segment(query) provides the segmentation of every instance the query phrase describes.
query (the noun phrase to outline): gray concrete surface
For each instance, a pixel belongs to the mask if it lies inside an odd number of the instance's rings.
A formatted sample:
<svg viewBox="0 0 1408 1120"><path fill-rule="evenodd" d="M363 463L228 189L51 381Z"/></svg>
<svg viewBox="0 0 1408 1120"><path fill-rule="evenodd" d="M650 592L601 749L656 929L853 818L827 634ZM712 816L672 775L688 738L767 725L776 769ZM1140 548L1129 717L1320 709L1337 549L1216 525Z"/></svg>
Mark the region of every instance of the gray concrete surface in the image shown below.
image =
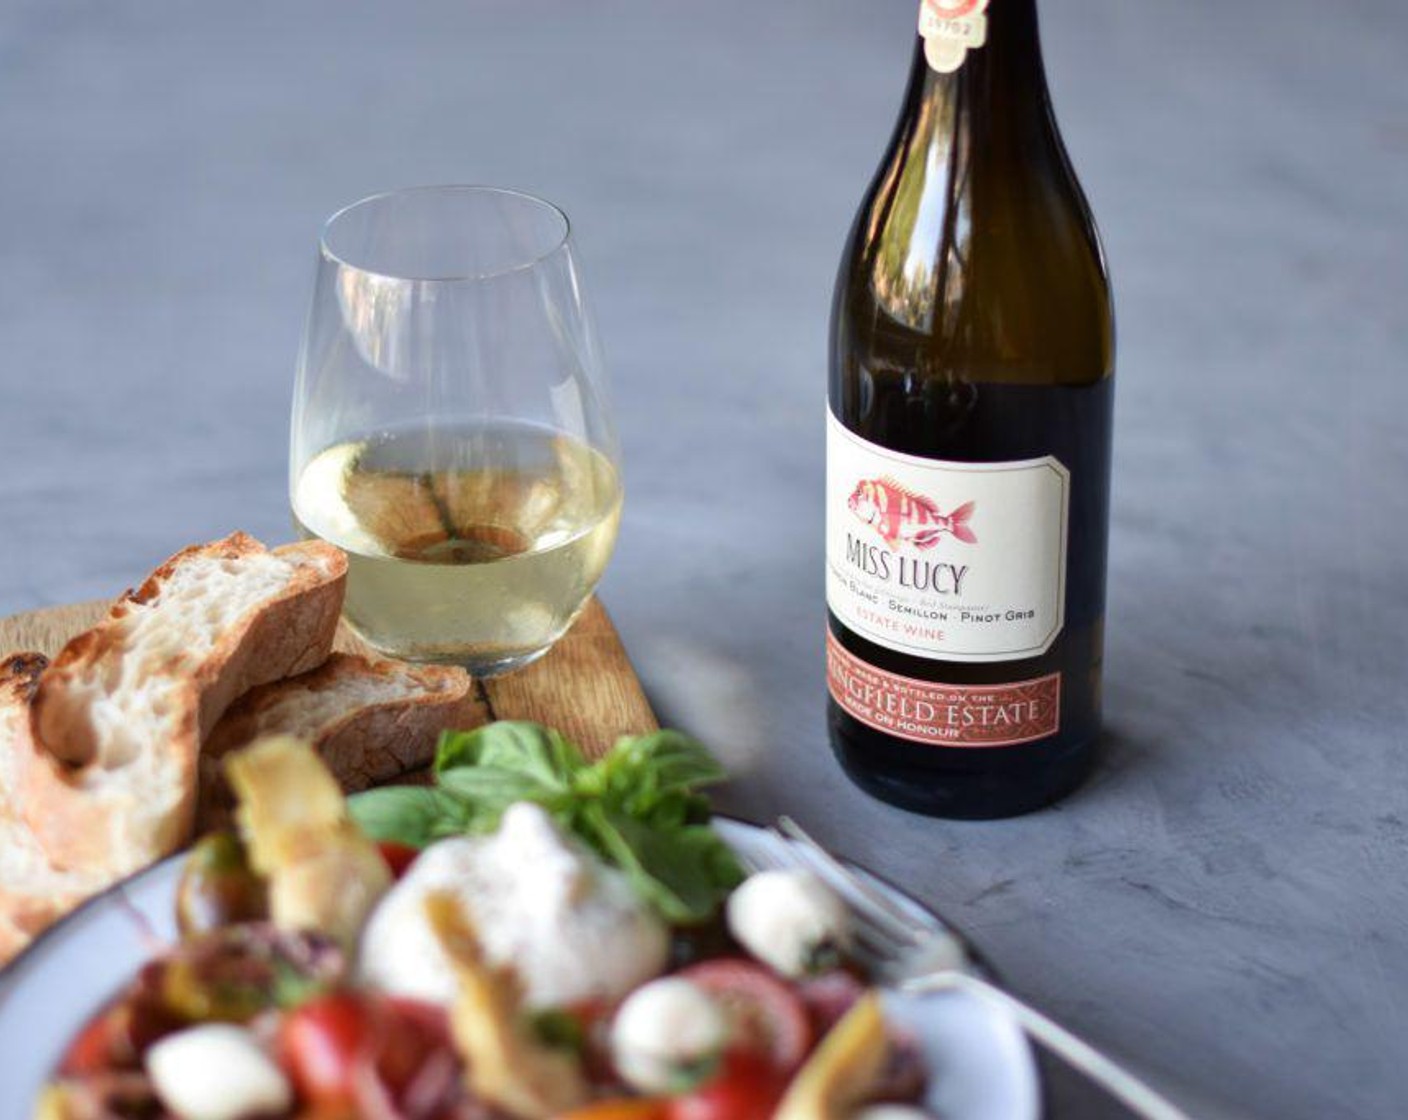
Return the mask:
<svg viewBox="0 0 1408 1120"><path fill-rule="evenodd" d="M1023 995L1217 1113L1303 1120L1392 1117L1408 1112L1408 653L1408 462L1404 239L1408 202L1408 9L1396 0L1131 3L1126 0L1044 0L1045 40L1059 115L1106 238L1119 296L1120 345L1106 758L1094 782L1061 807L1015 822L955 825L911 818L865 799L842 779L824 746L820 545L825 327L832 276L846 225L888 133L908 62L915 0L506 0L243 2L2 0L0 26L0 613L114 592L177 546L240 526L271 539L285 537L285 414L321 216L385 186L458 180L517 185L556 199L573 215L613 374L630 485L625 526L605 592L661 712L711 741L741 775L728 807L760 818L784 810L943 908L973 931ZM1117 1116L1068 1079L1056 1079L1056 1117Z"/></svg>

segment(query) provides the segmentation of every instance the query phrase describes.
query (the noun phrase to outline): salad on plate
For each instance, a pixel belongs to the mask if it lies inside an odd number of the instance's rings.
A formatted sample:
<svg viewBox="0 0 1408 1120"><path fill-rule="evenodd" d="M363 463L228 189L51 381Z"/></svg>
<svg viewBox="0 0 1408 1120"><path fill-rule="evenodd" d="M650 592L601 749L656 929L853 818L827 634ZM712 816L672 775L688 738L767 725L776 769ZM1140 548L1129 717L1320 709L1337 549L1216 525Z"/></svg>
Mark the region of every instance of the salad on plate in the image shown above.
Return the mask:
<svg viewBox="0 0 1408 1120"><path fill-rule="evenodd" d="M724 774L700 744L671 730L624 739L596 762L555 731L526 723L504 722L441 737L431 785L382 788L345 800L331 774L305 742L268 738L230 757L226 772L237 797L233 829L201 839L187 857L176 901L181 940L157 954L72 1040L36 1105L40 1120L865 1120L921 1120L929 1071L914 1040L887 1019L882 996L850 953L853 935L848 909L820 880L800 868L748 872L716 828L703 790Z"/></svg>

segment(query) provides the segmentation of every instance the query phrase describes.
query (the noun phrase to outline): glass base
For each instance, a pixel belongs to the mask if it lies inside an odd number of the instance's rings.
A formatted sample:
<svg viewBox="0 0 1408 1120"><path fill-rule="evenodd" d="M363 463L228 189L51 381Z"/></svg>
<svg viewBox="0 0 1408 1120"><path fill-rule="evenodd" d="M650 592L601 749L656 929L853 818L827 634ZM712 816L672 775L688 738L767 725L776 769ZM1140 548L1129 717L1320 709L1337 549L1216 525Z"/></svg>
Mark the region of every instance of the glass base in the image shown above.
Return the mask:
<svg viewBox="0 0 1408 1120"><path fill-rule="evenodd" d="M511 673L537 661L547 653L552 646L547 646L538 650L491 659L476 658L448 660L440 663L455 664L466 669L472 677L482 680L496 677Z"/></svg>
<svg viewBox="0 0 1408 1120"><path fill-rule="evenodd" d="M472 677L482 680L501 676L525 667L543 657L552 647L557 639L539 648L527 651L475 653L469 650L448 650L411 647L403 648L391 644L379 642L361 630L343 614L343 621L357 637L379 655L416 664L450 665L465 669Z"/></svg>

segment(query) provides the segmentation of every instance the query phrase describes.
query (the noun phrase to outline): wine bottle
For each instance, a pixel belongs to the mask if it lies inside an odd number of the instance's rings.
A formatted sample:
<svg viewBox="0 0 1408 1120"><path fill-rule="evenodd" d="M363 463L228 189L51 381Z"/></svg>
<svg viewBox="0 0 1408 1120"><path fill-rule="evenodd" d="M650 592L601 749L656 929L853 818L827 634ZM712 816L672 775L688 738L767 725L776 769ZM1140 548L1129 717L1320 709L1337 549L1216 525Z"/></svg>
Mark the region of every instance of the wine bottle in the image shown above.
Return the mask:
<svg viewBox="0 0 1408 1120"><path fill-rule="evenodd" d="M1100 730L1113 372L1113 314L1107 274L1098 236L1053 117L1041 56L1035 0L923 0L911 77L893 138L858 212L839 271L831 330L826 486L829 728L833 749L852 780L879 798L931 815L968 818L1006 817L1039 808L1073 790L1091 770Z"/></svg>

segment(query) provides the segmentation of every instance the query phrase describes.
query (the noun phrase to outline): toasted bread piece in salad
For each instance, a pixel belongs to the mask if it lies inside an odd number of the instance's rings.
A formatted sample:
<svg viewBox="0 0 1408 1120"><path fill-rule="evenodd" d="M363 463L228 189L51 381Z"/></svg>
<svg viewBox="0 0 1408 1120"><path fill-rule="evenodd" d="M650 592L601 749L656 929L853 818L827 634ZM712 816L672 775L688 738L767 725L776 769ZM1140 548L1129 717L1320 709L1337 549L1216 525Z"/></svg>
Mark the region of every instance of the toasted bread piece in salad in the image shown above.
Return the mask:
<svg viewBox="0 0 1408 1120"><path fill-rule="evenodd" d="M290 736L267 737L229 756L225 771L238 800L236 817L253 869L268 880L270 917L278 928L290 931L315 930L340 941L346 948L354 945L368 913L392 882L390 870L374 843L351 820L339 784L308 743Z"/></svg>
<svg viewBox="0 0 1408 1120"><path fill-rule="evenodd" d="M427 915L457 975L460 992L451 1014L452 1033L466 1063L471 1091L521 1120L545 1120L582 1105L589 1099L589 1089L575 1055L546 1046L533 1035L523 1008L521 985L511 969L491 966L484 957L479 940L460 903L449 893L434 893L425 900Z"/></svg>
<svg viewBox="0 0 1408 1120"><path fill-rule="evenodd" d="M796 1075L772 1120L846 1120L874 1091L883 1070L890 1044L884 1020L880 996L873 990L862 997L831 1030Z"/></svg>

